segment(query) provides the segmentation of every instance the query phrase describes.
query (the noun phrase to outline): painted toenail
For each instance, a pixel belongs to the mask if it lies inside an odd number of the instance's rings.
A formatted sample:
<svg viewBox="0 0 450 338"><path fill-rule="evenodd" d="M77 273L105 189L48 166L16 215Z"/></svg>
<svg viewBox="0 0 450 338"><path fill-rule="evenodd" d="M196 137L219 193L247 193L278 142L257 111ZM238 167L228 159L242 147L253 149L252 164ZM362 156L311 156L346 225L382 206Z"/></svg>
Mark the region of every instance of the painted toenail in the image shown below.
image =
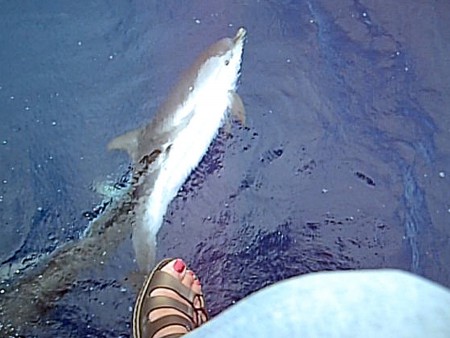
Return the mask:
<svg viewBox="0 0 450 338"><path fill-rule="evenodd" d="M180 259L177 259L174 264L174 270L179 273L182 273L184 270L186 266L184 262Z"/></svg>

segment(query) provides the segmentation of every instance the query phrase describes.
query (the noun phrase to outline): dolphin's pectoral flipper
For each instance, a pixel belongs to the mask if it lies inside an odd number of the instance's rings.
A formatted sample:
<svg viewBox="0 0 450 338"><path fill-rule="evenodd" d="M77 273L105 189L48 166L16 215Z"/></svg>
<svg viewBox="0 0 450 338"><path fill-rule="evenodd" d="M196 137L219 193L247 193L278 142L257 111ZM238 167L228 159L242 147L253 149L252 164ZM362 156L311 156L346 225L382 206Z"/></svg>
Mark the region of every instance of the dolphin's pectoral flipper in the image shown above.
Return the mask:
<svg viewBox="0 0 450 338"><path fill-rule="evenodd" d="M243 125L245 124L245 110L242 99L240 97L235 91L229 91L229 95L230 105L229 109L230 109L233 116Z"/></svg>
<svg viewBox="0 0 450 338"><path fill-rule="evenodd" d="M115 138L109 142L108 146L108 150L114 150L114 149L127 151L130 156L135 163L138 159L138 153L139 137L141 133L141 129L136 129L130 131Z"/></svg>

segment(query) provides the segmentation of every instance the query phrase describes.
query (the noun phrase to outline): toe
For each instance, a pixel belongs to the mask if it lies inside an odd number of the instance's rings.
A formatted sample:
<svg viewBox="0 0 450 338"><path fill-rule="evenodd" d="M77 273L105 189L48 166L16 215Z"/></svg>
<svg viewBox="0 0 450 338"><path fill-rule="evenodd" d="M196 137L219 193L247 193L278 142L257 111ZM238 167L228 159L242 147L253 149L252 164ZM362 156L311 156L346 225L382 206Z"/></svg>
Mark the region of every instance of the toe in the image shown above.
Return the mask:
<svg viewBox="0 0 450 338"><path fill-rule="evenodd" d="M185 279L186 273L186 266L182 259L174 259L165 265L161 270L162 271L168 274L177 279L181 282ZM158 288L154 290L153 290L150 295L153 296L158 296L168 294L174 294L173 290L172 292L166 289Z"/></svg>
<svg viewBox="0 0 450 338"><path fill-rule="evenodd" d="M203 293L202 292L202 289L200 281L198 278L199 277L194 277L194 280L191 286L191 290L192 289L194 293L199 294Z"/></svg>
<svg viewBox="0 0 450 338"><path fill-rule="evenodd" d="M195 275L193 271L189 270L187 270L184 277L182 281L183 285L187 287L187 288L191 288L195 280Z"/></svg>
<svg viewBox="0 0 450 338"><path fill-rule="evenodd" d="M180 280L181 281L183 280L186 274L186 265L182 259L174 259L164 266L161 270L167 273Z"/></svg>

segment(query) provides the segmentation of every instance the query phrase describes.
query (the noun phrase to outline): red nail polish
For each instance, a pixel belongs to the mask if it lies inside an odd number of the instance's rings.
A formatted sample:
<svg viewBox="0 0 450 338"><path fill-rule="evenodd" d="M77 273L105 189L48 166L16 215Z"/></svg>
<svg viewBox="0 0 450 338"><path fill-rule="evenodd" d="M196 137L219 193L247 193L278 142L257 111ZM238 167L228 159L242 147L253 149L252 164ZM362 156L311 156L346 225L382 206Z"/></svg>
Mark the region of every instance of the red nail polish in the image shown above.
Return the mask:
<svg viewBox="0 0 450 338"><path fill-rule="evenodd" d="M179 273L182 273L184 270L186 266L184 262L180 259L177 259L174 264L174 270Z"/></svg>

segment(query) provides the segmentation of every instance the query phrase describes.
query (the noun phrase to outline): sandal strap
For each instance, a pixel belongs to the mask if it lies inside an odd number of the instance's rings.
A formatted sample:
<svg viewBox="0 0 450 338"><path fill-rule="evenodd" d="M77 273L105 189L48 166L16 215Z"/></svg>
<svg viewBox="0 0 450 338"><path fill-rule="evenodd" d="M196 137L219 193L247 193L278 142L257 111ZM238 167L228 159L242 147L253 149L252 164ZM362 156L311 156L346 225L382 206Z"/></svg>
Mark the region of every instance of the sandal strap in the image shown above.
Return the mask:
<svg viewBox="0 0 450 338"><path fill-rule="evenodd" d="M205 305L205 301L203 295L201 294L196 294L194 298L198 301L199 305L197 307L192 304L192 308L194 313L195 313L197 321L200 325L209 320L209 316L206 309ZM203 314L204 320L202 317Z"/></svg>
<svg viewBox="0 0 450 338"><path fill-rule="evenodd" d="M153 277L149 285L148 289L147 294L149 294L154 290L159 288L163 288L168 289L176 293L185 300L192 306L195 298L198 295L191 290L182 284L181 284L179 280L173 277L169 274L159 270L155 272Z"/></svg>
<svg viewBox="0 0 450 338"><path fill-rule="evenodd" d="M145 323L142 323L142 337L152 337L163 328L175 325L185 327L189 331L193 330L193 323L189 320L181 316L177 315L168 315L157 319L153 321L147 319ZM163 337L168 337L167 335Z"/></svg>
<svg viewBox="0 0 450 338"><path fill-rule="evenodd" d="M165 308L169 308L177 310L188 317L193 321L194 311L192 307L177 300L166 296L154 296L150 298L147 304L144 305L142 309L143 313L148 314L154 310L159 309Z"/></svg>

